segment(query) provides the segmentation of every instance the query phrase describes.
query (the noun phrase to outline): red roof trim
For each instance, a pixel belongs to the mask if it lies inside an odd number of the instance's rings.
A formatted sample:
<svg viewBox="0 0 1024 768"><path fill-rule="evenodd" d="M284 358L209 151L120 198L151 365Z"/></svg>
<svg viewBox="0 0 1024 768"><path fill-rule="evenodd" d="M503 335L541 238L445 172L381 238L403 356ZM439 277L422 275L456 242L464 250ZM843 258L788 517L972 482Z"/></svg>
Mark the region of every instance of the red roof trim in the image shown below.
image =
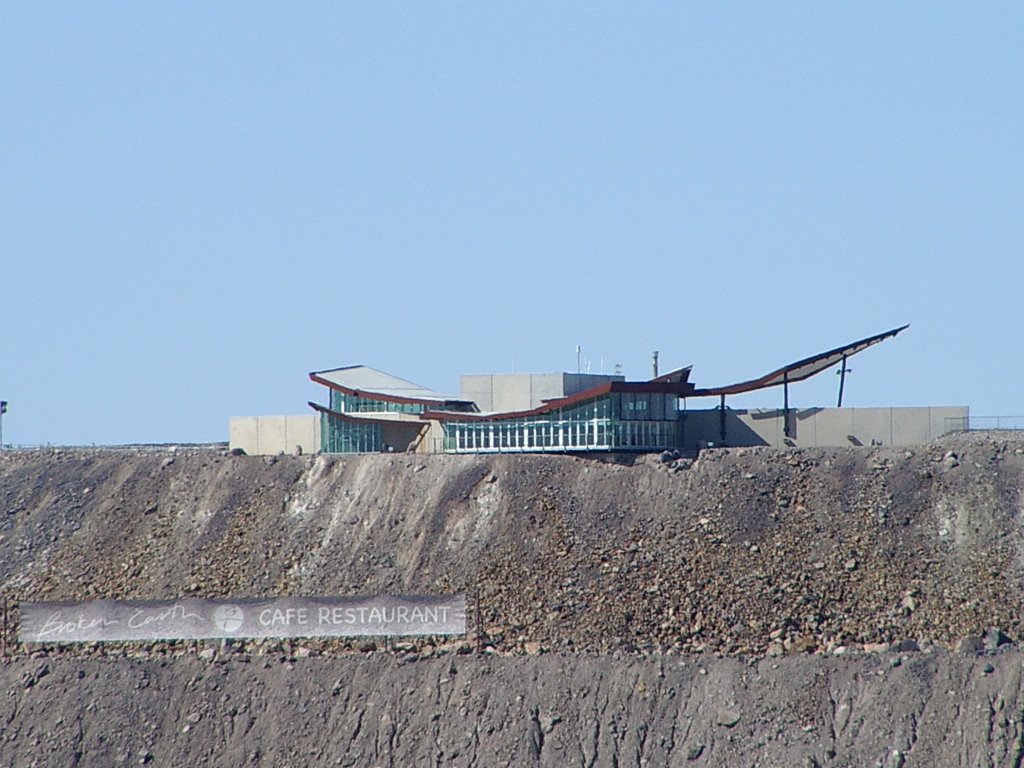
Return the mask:
<svg viewBox="0 0 1024 768"><path fill-rule="evenodd" d="M348 422L367 424L385 424L396 423L396 420L378 419L370 417L357 417L331 409L310 401L307 404L317 411Z"/></svg>
<svg viewBox="0 0 1024 768"><path fill-rule="evenodd" d="M543 405L528 410L485 414L427 411L421 414L419 418L442 421L497 421L531 417L548 413L606 395L613 392L620 393L654 393L673 394L679 397L690 395L693 391L693 385L685 382L632 382L612 381L603 383L566 397L545 401Z"/></svg>

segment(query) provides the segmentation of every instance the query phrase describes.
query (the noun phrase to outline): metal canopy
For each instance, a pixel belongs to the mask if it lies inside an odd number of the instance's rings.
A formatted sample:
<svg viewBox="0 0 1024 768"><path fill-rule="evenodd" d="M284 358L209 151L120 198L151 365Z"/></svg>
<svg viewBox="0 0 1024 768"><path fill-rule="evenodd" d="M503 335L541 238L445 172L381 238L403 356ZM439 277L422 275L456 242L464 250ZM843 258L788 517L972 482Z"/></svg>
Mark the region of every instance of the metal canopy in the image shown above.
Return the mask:
<svg viewBox="0 0 1024 768"><path fill-rule="evenodd" d="M687 366L650 379L650 383L688 383L690 374L692 370L692 366Z"/></svg>
<svg viewBox="0 0 1024 768"><path fill-rule="evenodd" d="M340 368L313 372L308 375L312 381L350 394L373 397L396 402L407 402L433 404L469 402L462 398L430 390L421 386L362 364Z"/></svg>
<svg viewBox="0 0 1024 768"><path fill-rule="evenodd" d="M694 396L730 395L744 393L805 380L843 361L847 358L899 333L909 327L908 324L804 359L790 364L759 378L726 386L702 389L698 389L693 392Z"/></svg>

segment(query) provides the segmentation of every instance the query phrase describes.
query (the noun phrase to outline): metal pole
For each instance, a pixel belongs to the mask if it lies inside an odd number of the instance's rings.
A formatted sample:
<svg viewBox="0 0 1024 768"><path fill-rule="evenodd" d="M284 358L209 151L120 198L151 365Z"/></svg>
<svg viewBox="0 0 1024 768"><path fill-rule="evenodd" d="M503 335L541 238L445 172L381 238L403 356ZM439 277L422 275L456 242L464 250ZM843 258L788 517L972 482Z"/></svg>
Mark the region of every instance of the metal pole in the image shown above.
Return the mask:
<svg viewBox="0 0 1024 768"><path fill-rule="evenodd" d="M788 371L783 373L784 397L784 437L791 437L791 433L789 421L788 377Z"/></svg>
<svg viewBox="0 0 1024 768"><path fill-rule="evenodd" d="M846 366L847 356L844 355L842 359L840 371L839 370L840 378L837 407L841 408L842 404L845 380L845 376L848 370Z"/></svg>
<svg viewBox="0 0 1024 768"><path fill-rule="evenodd" d="M719 418L720 422L720 442L724 445L726 442L726 421L725 400L725 396L723 393L720 397L720 414Z"/></svg>

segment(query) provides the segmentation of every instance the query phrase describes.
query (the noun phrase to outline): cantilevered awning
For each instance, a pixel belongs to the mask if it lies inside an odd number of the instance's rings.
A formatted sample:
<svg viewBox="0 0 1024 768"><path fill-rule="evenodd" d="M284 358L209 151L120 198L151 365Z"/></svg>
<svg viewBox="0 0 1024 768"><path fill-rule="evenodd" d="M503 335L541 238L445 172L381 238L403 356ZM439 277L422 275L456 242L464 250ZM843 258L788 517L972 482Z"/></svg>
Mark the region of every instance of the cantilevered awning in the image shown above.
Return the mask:
<svg viewBox="0 0 1024 768"><path fill-rule="evenodd" d="M910 325L905 325L894 329L832 349L790 364L759 378L726 386L694 390L692 396L733 395L805 380L839 363L843 360L905 330Z"/></svg>
<svg viewBox="0 0 1024 768"><path fill-rule="evenodd" d="M688 383L690 374L692 370L692 366L687 366L651 379L650 382L655 383Z"/></svg>
<svg viewBox="0 0 1024 768"><path fill-rule="evenodd" d="M456 396L437 392L362 364L323 371L316 371L309 374L312 381L347 394L398 403L410 403L441 407L452 404L464 405L472 402Z"/></svg>

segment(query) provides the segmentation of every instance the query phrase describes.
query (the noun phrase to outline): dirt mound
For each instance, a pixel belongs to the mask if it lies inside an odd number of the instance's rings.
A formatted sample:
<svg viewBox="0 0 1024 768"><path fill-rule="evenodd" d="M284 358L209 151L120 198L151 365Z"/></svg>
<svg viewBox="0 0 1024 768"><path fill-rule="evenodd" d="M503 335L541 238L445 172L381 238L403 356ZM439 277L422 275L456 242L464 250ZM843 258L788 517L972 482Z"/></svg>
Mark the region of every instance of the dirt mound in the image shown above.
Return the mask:
<svg viewBox="0 0 1024 768"><path fill-rule="evenodd" d="M738 449L704 452L694 462L646 456L626 464L559 456L479 456L235 457L221 451L8 453L1 457L3 518L0 522L0 588L17 599L150 598L466 591L480 602L487 642L502 651L522 650L527 644L595 651L705 651L751 654L911 640L952 645L991 626L1022 638L1022 488L1024 484L1024 443L972 435L915 450L847 449L789 451Z"/></svg>
<svg viewBox="0 0 1024 768"><path fill-rule="evenodd" d="M92 764L135 762L303 765L329 755L348 765L420 763L497 764L757 764L806 765L1019 765L1019 655L1009 649L1022 636L1024 440L973 433L915 449L715 450L697 457L445 456L235 457L222 450L61 450L0 453L0 589L11 601L390 593L467 592L480 608L484 656L476 656L477 637L449 643L430 638L385 653L376 644L243 642L223 648L200 644L12 649L0 750L11 764L68 764L70 755L105 755ZM712 696L698 670L754 681ZM45 752L45 700L59 712L55 752ZM364 693L343 699L316 686L357 678ZM992 711L978 735L965 694ZM204 728L211 728L207 747L187 745ZM863 719L841 714L844 695ZM233 746L229 757L213 753L216 740ZM186 720L201 703L215 715ZM471 682L462 700L448 692ZM578 693L559 700L556 685ZM970 752L978 760L947 761Z"/></svg>

